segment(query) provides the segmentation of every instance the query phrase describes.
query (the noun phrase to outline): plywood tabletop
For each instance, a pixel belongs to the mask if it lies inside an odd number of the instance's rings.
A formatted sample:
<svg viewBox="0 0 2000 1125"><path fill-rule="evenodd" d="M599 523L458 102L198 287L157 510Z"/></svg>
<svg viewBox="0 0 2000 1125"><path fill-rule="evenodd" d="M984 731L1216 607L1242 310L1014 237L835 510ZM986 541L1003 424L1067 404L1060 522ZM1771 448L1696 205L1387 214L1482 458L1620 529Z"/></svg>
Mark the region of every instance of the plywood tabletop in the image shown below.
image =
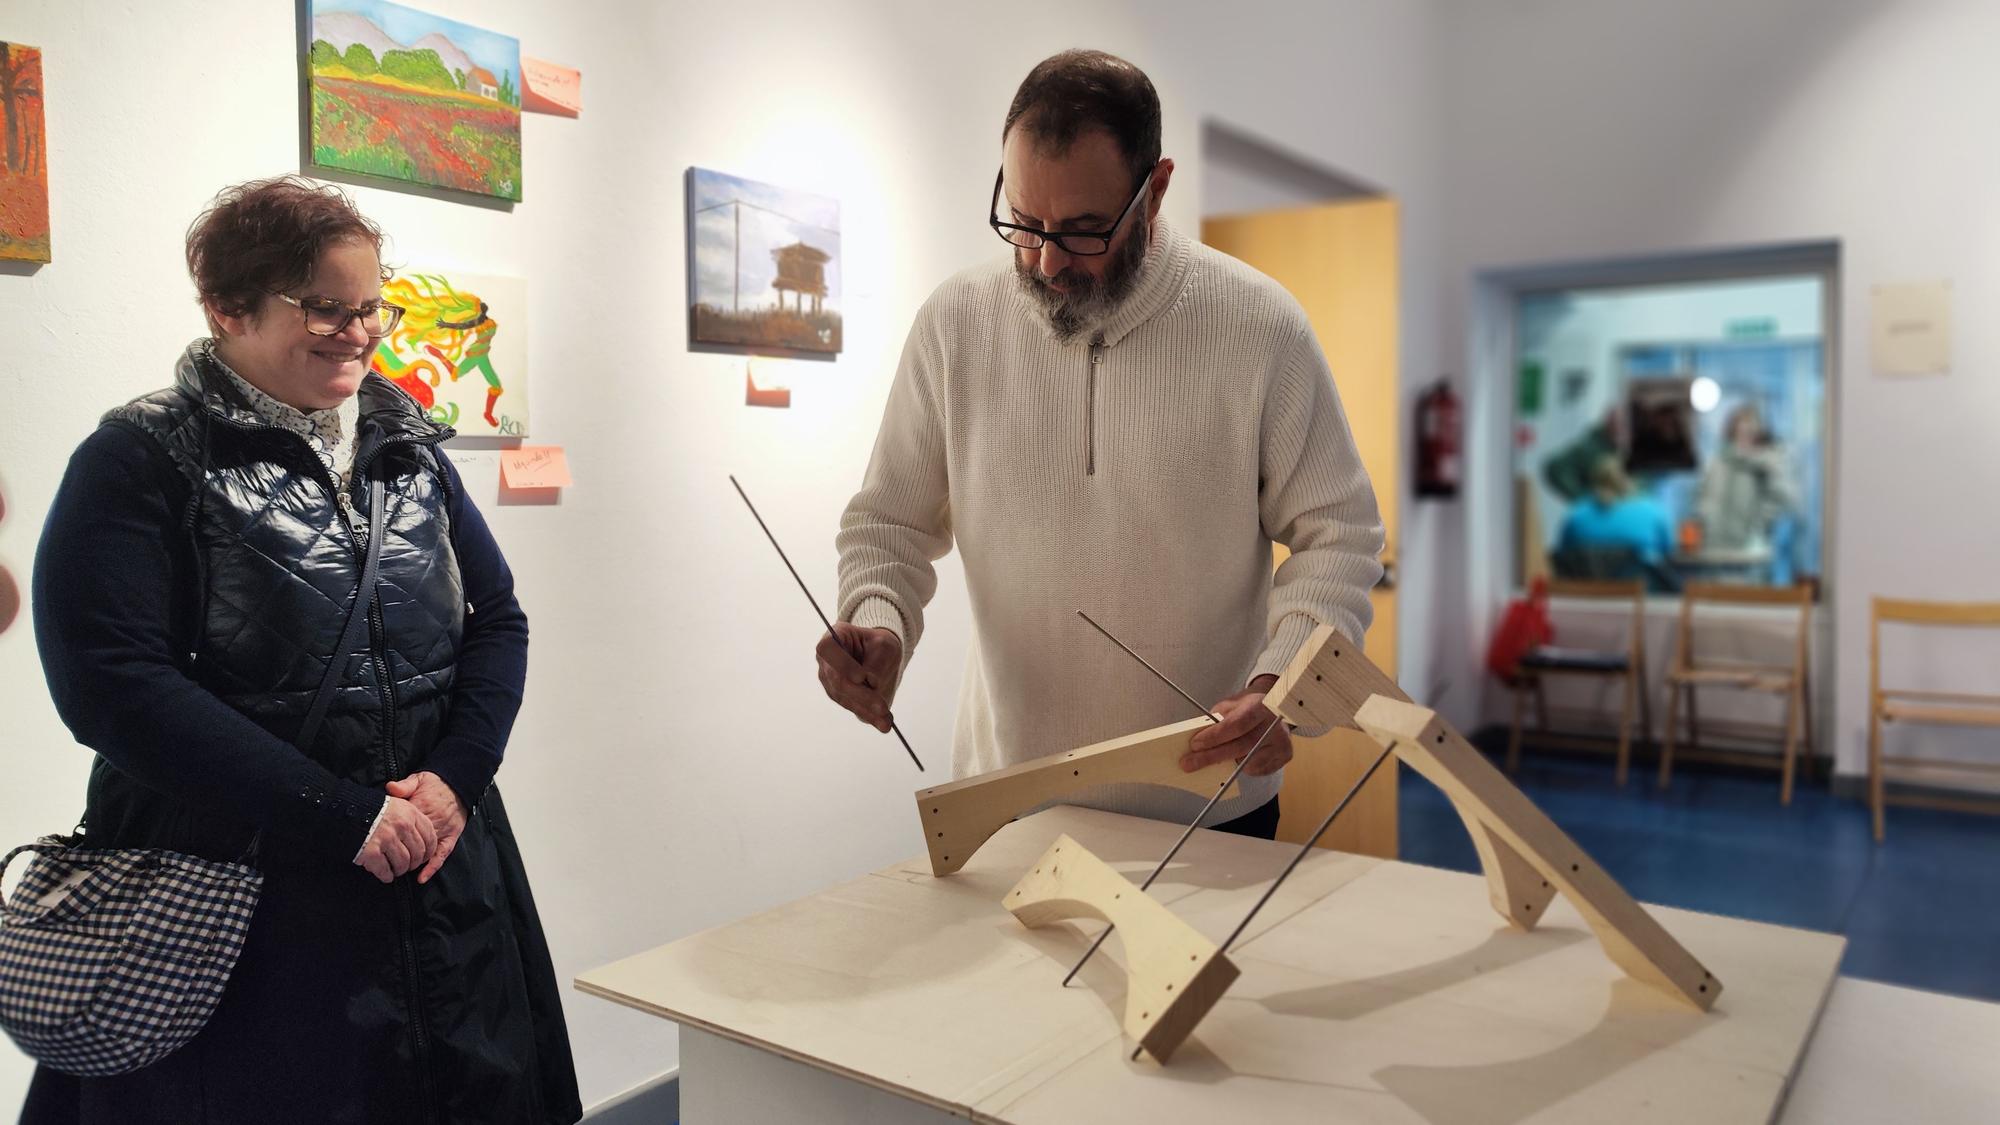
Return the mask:
<svg viewBox="0 0 2000 1125"><path fill-rule="evenodd" d="M1509 928L1493 913L1480 877L1316 849L1229 954L1244 973L1167 1067L1132 1061L1118 1022L1125 1003L1122 953L1116 935L1067 990L1058 982L1100 926L1096 922L1025 929L999 904L1010 887L1059 834L1067 833L1137 883L1172 842L1179 826L1064 806L1007 825L958 874L936 879L918 856L776 909L664 945L578 977L580 989L977 1120L1016 1123L1131 1120L1155 1125L1256 1116L1263 1121L1470 1122L1768 1122L1775 1114L1830 988L1845 940L1829 935L1653 907L1662 924L1731 984L1712 1012L1700 1013L1622 975L1561 898L1534 933ZM1210 940L1222 940L1293 853L1292 846L1200 831L1150 892Z"/></svg>

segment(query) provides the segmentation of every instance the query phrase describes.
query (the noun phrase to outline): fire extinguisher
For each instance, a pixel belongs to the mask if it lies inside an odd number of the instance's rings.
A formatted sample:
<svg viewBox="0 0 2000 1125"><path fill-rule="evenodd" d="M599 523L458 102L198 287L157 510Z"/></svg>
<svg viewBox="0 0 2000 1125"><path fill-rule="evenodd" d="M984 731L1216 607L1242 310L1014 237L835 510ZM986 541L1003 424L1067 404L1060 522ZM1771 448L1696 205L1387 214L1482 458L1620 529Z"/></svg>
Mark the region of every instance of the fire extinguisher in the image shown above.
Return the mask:
<svg viewBox="0 0 2000 1125"><path fill-rule="evenodd" d="M1458 495L1462 470L1462 430L1460 401L1446 378L1441 378L1419 397L1416 407L1417 465L1416 495L1420 497L1450 498Z"/></svg>

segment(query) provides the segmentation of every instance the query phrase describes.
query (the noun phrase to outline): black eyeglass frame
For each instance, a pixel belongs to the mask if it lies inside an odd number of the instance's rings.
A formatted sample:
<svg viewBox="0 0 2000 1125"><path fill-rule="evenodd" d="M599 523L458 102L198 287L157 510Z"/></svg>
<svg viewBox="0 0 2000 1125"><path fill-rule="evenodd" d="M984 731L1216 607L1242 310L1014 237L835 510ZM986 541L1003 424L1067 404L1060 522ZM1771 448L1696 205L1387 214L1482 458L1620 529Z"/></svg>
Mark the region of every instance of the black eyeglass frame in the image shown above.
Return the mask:
<svg viewBox="0 0 2000 1125"><path fill-rule="evenodd" d="M1039 250L1044 243L1053 242L1066 254L1079 257L1096 256L1108 253L1112 238L1147 192L1158 167L1157 162L1142 180L1134 194L1111 226L1101 231L1067 231L1053 232L1002 221L999 217L997 208L1004 177L1004 165L997 173L992 199L989 205L989 224L1003 240L1017 249ZM1065 239L1094 239L1103 241L1103 248L1094 250L1074 250ZM1018 243L1008 236L1008 231L1019 231L1037 241L1031 246Z"/></svg>
<svg viewBox="0 0 2000 1125"><path fill-rule="evenodd" d="M338 336L351 322L378 312L387 314L387 319L379 333L370 331L365 320L362 324L364 332L372 339L381 339L393 333L407 311L401 306L385 302L378 302L371 308L357 308L331 298L297 298L277 291L273 296L300 309L306 330L312 334L325 337ZM326 314L335 311L325 306L336 306L344 314L338 325L330 331L323 332L313 328L311 318L315 312ZM324 306L308 306L306 300L325 302Z"/></svg>

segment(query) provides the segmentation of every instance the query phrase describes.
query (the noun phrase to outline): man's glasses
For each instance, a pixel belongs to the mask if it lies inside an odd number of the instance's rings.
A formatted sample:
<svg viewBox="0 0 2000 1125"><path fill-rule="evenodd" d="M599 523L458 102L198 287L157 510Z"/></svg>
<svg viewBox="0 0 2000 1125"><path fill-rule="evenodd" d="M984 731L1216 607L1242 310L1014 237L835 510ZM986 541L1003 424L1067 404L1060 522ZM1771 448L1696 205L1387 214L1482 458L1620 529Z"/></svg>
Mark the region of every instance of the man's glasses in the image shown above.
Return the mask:
<svg viewBox="0 0 2000 1125"><path fill-rule="evenodd" d="M989 206L989 223L1001 238L1017 248L1039 249L1046 243L1053 243L1065 253L1075 256L1097 256L1107 252L1114 235L1147 191L1154 173L1149 171L1130 200L1110 227L1101 231L1070 231L1054 232L1001 221L998 212L1004 167L996 177L992 200Z"/></svg>
<svg viewBox="0 0 2000 1125"><path fill-rule="evenodd" d="M379 302L363 307L355 307L331 298L319 297L295 298L283 293L273 293L278 298L301 309L307 331L320 336L334 336L343 331L350 321L358 320L368 337L379 339L391 333L404 315L405 309L396 305Z"/></svg>

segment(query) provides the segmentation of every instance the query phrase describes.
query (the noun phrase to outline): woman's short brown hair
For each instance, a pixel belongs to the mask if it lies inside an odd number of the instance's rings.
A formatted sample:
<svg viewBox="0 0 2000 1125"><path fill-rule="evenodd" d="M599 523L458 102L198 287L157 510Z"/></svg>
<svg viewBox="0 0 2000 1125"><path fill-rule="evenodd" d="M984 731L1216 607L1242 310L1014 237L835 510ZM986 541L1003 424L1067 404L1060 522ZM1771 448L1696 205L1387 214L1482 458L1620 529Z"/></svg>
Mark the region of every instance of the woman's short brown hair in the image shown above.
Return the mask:
<svg viewBox="0 0 2000 1125"><path fill-rule="evenodd" d="M350 239L368 243L380 254L383 238L380 228L362 214L340 188L290 175L245 183L224 189L190 227L186 240L187 265L201 301L224 315L241 316L254 312L264 295L305 285L323 253L331 244Z"/></svg>

